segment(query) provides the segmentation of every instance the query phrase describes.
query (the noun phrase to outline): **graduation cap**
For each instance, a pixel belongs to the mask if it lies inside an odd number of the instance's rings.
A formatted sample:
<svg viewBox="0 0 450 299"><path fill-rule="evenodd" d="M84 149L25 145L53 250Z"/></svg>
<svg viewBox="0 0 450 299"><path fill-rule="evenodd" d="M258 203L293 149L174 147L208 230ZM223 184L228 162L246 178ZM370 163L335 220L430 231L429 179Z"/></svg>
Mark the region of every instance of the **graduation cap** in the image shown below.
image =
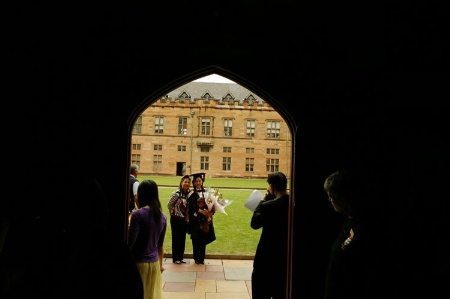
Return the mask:
<svg viewBox="0 0 450 299"><path fill-rule="evenodd" d="M196 179L196 178L200 177L204 183L205 179L205 175L207 174L203 172L201 173L196 173L189 175L193 177L192 181L195 181Z"/></svg>

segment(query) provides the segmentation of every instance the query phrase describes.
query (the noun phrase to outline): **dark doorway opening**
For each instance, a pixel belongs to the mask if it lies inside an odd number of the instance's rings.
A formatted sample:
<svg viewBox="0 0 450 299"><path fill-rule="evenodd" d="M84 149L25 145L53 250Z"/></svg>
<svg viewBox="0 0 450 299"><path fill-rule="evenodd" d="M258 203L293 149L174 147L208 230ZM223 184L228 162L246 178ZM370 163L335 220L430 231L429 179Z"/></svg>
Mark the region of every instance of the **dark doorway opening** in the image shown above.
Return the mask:
<svg viewBox="0 0 450 299"><path fill-rule="evenodd" d="M182 176L186 174L186 162L177 162L176 165L176 175L178 176Z"/></svg>

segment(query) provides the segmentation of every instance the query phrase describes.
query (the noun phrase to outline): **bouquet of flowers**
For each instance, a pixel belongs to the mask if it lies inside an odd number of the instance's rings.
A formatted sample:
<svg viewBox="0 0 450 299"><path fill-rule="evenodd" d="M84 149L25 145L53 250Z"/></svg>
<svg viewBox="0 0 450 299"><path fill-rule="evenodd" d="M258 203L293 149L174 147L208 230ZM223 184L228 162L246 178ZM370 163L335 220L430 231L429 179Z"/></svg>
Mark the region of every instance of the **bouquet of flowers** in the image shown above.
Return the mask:
<svg viewBox="0 0 450 299"><path fill-rule="evenodd" d="M222 194L219 191L219 189L215 189L210 187L208 187L205 193L205 200L209 210L211 210L213 206L215 207L215 211L217 211L225 214L228 215L225 210L225 207L232 203L232 201L227 199L224 199Z"/></svg>

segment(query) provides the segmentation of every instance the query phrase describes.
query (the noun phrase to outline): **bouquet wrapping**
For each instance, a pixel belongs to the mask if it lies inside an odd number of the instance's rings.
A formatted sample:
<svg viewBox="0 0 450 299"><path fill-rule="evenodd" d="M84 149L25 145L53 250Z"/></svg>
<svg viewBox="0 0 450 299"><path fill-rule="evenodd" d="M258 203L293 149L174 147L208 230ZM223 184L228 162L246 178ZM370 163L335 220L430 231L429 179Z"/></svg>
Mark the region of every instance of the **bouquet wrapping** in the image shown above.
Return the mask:
<svg viewBox="0 0 450 299"><path fill-rule="evenodd" d="M220 212L226 215L228 215L225 210L225 207L232 203L232 201L227 199L224 199L222 194L219 191L219 189L215 189L210 187L208 187L205 193L205 200L209 210L211 210L214 205L216 212Z"/></svg>

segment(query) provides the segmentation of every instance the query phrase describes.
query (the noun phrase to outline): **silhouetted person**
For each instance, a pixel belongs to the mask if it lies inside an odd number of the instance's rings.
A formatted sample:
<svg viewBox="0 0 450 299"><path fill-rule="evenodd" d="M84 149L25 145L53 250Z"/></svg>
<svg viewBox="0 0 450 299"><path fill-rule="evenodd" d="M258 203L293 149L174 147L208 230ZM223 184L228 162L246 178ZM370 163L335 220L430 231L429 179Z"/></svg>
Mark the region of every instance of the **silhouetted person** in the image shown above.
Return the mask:
<svg viewBox="0 0 450 299"><path fill-rule="evenodd" d="M251 221L251 227L256 230L262 228L260 239L255 254L251 279L252 281L252 299L286 299L287 252L289 209L289 202L290 198L287 189L287 179L284 173L278 172L273 172L268 174L267 182L269 185L266 193L263 198L255 209Z"/></svg>
<svg viewBox="0 0 450 299"><path fill-rule="evenodd" d="M386 283L382 278L394 269L387 268L377 274L377 268L381 263L380 257L384 254L380 249L390 246L382 232L382 226L379 220L379 208L376 207L375 203L379 204L380 199L376 196L380 187L374 177L366 174L370 170L364 171L356 169L340 170L329 175L324 182L324 190L335 211L346 215L339 233L330 250L329 260L325 284L324 299L352 299L375 298L376 290L385 287ZM390 294L384 294L385 298L390 298Z"/></svg>

